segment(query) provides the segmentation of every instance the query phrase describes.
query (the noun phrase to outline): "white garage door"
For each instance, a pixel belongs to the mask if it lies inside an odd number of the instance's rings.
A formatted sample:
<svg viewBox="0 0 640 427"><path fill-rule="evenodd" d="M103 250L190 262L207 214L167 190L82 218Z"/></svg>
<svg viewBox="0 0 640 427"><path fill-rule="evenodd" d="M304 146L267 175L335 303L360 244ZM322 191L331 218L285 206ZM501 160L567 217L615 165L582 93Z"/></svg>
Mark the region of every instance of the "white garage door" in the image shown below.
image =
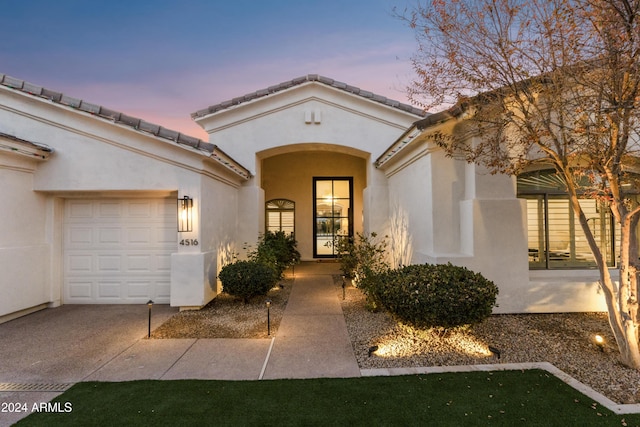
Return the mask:
<svg viewBox="0 0 640 427"><path fill-rule="evenodd" d="M151 299L156 303L169 303L170 291L170 254L176 251L176 201L172 199L68 199L65 204L64 245L64 304L105 303L109 304L144 303Z"/></svg>

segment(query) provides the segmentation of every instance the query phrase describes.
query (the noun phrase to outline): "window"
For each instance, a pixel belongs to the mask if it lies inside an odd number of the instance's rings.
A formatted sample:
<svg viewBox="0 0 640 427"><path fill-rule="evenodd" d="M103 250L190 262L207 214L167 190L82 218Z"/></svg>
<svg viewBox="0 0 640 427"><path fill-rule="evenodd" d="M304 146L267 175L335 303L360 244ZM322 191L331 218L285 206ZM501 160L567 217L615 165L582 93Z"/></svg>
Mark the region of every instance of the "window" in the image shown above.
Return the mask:
<svg viewBox="0 0 640 427"><path fill-rule="evenodd" d="M561 180L553 171L545 170L524 174L518 177L518 196L527 200L527 217L529 268L551 269L556 268L594 268L596 264L577 217L573 210ZM615 265L615 236L618 235L610 210L605 204L595 199L583 198L579 202L599 247L605 254L609 265Z"/></svg>
<svg viewBox="0 0 640 427"><path fill-rule="evenodd" d="M336 257L335 247L338 239L352 236L353 232L352 227L352 208L353 204L352 195L352 178L314 178L313 198L314 202L314 257Z"/></svg>
<svg viewBox="0 0 640 427"><path fill-rule="evenodd" d="M276 199L266 202L265 213L266 211L266 231L276 232L281 230L287 234L294 235L295 229L295 202L284 199Z"/></svg>

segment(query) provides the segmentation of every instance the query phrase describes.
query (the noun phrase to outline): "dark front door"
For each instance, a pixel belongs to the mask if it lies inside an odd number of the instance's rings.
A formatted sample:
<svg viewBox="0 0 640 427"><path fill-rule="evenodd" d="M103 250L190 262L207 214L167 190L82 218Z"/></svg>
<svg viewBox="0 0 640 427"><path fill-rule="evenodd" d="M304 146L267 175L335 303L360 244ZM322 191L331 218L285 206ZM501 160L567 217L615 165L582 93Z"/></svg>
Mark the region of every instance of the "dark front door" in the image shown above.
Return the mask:
<svg viewBox="0 0 640 427"><path fill-rule="evenodd" d="M332 258L337 256L336 249L336 244L340 239L349 237L353 235L353 177L348 177L313 177L314 223L314 257Z"/></svg>

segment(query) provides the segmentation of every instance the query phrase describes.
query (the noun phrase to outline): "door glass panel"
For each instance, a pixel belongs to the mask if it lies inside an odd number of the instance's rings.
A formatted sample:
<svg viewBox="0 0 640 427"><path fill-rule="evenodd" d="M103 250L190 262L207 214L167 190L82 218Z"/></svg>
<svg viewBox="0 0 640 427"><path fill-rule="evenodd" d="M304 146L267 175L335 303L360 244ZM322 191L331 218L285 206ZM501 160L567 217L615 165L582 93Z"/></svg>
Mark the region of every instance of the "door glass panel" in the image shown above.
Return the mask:
<svg viewBox="0 0 640 427"><path fill-rule="evenodd" d="M333 196L335 198L344 198L348 199L350 196L349 189L350 185L349 181L334 181Z"/></svg>
<svg viewBox="0 0 640 427"><path fill-rule="evenodd" d="M332 181L317 181L316 184L316 198L322 199L326 199L328 202L332 196Z"/></svg>
<svg viewBox="0 0 640 427"><path fill-rule="evenodd" d="M314 192L314 219L315 225L314 256L323 257L336 257L335 247L338 239L352 235L352 197L351 193L352 179L348 178L323 179L315 178Z"/></svg>

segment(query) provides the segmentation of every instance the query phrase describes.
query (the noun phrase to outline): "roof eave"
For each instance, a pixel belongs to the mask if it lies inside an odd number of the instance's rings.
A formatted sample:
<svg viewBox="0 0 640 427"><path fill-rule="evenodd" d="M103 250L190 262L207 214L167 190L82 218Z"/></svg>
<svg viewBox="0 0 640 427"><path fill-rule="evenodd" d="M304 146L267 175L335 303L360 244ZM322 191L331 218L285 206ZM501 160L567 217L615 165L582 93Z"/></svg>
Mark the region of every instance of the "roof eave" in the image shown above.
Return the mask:
<svg viewBox="0 0 640 427"><path fill-rule="evenodd" d="M171 141L182 146L190 147L196 150L207 152L209 156L213 157L226 167L246 180L252 176L249 171L229 156L223 153L213 144L138 118L113 110L56 92L4 74L0 74L0 86L39 98L45 99L65 108L69 108L130 129L143 134L150 135L165 141ZM12 138L20 142L34 145L38 145L0 132L0 136ZM42 152L45 159L53 150Z"/></svg>
<svg viewBox="0 0 640 427"><path fill-rule="evenodd" d="M47 160L54 151L53 149L43 144L25 140L12 135L0 132L0 150L6 151L41 160Z"/></svg>
<svg viewBox="0 0 640 427"><path fill-rule="evenodd" d="M192 113L191 117L197 122L216 113L232 108L245 103L266 97L270 95L308 83L318 83L382 104L405 112L419 117L423 117L427 114L424 110L378 95L330 78L315 74L310 74L305 76L300 77L263 89L210 106Z"/></svg>

